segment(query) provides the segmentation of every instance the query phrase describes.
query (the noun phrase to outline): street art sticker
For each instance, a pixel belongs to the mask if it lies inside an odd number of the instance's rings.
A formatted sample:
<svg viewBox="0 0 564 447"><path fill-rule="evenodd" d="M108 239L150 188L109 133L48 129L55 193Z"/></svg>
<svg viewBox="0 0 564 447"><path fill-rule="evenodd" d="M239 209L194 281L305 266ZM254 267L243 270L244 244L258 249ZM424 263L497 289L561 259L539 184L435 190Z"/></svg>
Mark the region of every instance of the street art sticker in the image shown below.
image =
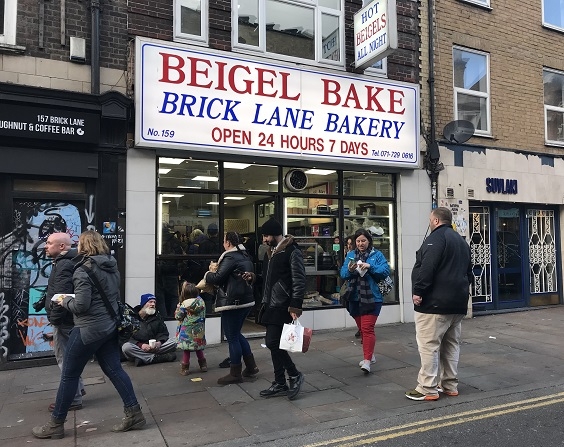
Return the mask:
<svg viewBox="0 0 564 447"><path fill-rule="evenodd" d="M467 214L467 210L464 205L462 200L457 200L441 199L440 207L445 207L451 210L453 218L453 227L462 237L466 238L467 234L468 227Z"/></svg>
<svg viewBox="0 0 564 447"><path fill-rule="evenodd" d="M2 297L0 312L0 350L4 360L33 357L34 354L53 350L48 339L53 330L49 324L44 310L36 311L32 305L40 300L46 289L52 261L45 256L44 245L47 237L54 232L66 232L71 236L71 240L76 244L82 229L81 217L77 206L63 202L47 202L23 200L15 201L13 219L14 231L0 238L0 293Z"/></svg>

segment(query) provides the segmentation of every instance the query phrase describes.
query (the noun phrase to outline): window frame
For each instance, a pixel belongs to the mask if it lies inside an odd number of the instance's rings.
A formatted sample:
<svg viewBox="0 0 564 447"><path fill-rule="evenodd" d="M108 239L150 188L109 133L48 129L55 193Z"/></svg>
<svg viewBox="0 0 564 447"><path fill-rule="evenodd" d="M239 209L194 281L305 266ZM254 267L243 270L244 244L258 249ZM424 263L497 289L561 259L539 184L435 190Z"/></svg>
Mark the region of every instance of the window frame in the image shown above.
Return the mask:
<svg viewBox="0 0 564 447"><path fill-rule="evenodd" d="M564 138L562 141L556 140L552 140L548 139L548 111L556 112L564 114L564 102L561 107L549 105L546 104L543 97L544 125L544 134L545 144L550 145L560 146L564 146ZM557 70L545 68L543 66L543 95L544 97L544 77L545 73L551 73L556 74L564 78L564 72Z"/></svg>
<svg viewBox="0 0 564 447"><path fill-rule="evenodd" d="M545 4L546 0L542 0L541 5L541 14L542 26L552 29L557 31L564 32L564 24L561 26L556 25L549 23L545 21ZM564 14L564 11L562 11L561 14ZM564 4L562 6L564 9Z"/></svg>
<svg viewBox="0 0 564 447"><path fill-rule="evenodd" d="M314 18L314 45L315 53L313 59L307 59L299 57L269 52L266 49L266 0L258 0L258 19L260 31L258 46L250 45L239 43L238 26L238 10L236 0L232 0L232 51L237 52L252 54L290 62L305 63L309 65L313 65L337 68L345 68L345 24L344 18L345 14L345 0L340 0L340 10L336 10L318 5L318 0L275 0L276 2L312 9ZM340 56L339 61L322 58L322 18L323 14L339 17L339 28Z"/></svg>
<svg viewBox="0 0 564 447"><path fill-rule="evenodd" d="M0 44L9 45L16 45L17 14L17 0L8 0L4 2L4 34L0 34Z"/></svg>
<svg viewBox="0 0 564 447"><path fill-rule="evenodd" d="M201 36L181 32L181 8L187 5L189 0L174 0L174 7L173 30L174 41L185 42L197 45L207 46L209 41L209 0L199 0L201 4L201 21L200 25L201 29Z"/></svg>
<svg viewBox="0 0 564 447"><path fill-rule="evenodd" d="M490 54L486 52L472 49L465 47L454 45L452 51L452 64L453 76L452 80L453 84L453 104L454 120L458 120L458 93L480 98L486 98L486 108L487 126L486 130L480 130L475 128L474 136L492 136L491 107L490 67ZM485 58L486 66L486 88L486 93L455 86L455 81L454 52L457 50L467 52L486 57Z"/></svg>
<svg viewBox="0 0 564 447"><path fill-rule="evenodd" d="M475 5L482 7L491 9L491 1L489 0L460 0L464 3L467 3Z"/></svg>

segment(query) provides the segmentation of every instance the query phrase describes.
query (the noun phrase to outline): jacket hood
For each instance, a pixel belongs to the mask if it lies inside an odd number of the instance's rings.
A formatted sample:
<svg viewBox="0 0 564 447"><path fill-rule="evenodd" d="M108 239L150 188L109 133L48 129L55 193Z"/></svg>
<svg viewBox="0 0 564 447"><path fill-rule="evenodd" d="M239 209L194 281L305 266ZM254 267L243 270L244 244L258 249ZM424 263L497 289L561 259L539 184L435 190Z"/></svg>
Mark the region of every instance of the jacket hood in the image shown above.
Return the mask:
<svg viewBox="0 0 564 447"><path fill-rule="evenodd" d="M110 273L117 272L117 262L113 256L109 255L96 255L88 257L94 263L101 269Z"/></svg>

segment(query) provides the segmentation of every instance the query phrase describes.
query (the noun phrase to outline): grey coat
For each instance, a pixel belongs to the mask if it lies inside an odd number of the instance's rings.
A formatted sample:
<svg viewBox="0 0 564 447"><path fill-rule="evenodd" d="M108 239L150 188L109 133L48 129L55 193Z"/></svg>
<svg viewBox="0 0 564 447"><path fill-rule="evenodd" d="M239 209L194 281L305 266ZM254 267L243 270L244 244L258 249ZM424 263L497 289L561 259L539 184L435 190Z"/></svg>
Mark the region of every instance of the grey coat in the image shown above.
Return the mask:
<svg viewBox="0 0 564 447"><path fill-rule="evenodd" d="M118 312L119 289L120 277L116 260L107 254L88 257L78 263L73 276L74 291L75 297L64 297L63 306L73 313L75 326L80 328L81 339L84 344L96 342L116 330L115 320L111 318L109 312L96 287L82 266L84 264L90 268L97 277L115 312Z"/></svg>

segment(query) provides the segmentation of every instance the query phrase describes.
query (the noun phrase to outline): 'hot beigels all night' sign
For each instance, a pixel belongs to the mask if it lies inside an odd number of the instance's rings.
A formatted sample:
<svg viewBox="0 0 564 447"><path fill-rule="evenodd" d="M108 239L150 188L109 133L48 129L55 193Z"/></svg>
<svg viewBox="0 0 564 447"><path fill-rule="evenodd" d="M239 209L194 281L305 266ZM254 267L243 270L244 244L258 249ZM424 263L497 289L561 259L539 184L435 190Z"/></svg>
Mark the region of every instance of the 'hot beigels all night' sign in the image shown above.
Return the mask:
<svg viewBox="0 0 564 447"><path fill-rule="evenodd" d="M338 162L356 162L417 168L419 160L419 85L377 79L359 75L322 71L318 69L259 61L231 53L223 53L137 37L136 46L136 147L156 147L268 157L299 157L305 159Z"/></svg>

